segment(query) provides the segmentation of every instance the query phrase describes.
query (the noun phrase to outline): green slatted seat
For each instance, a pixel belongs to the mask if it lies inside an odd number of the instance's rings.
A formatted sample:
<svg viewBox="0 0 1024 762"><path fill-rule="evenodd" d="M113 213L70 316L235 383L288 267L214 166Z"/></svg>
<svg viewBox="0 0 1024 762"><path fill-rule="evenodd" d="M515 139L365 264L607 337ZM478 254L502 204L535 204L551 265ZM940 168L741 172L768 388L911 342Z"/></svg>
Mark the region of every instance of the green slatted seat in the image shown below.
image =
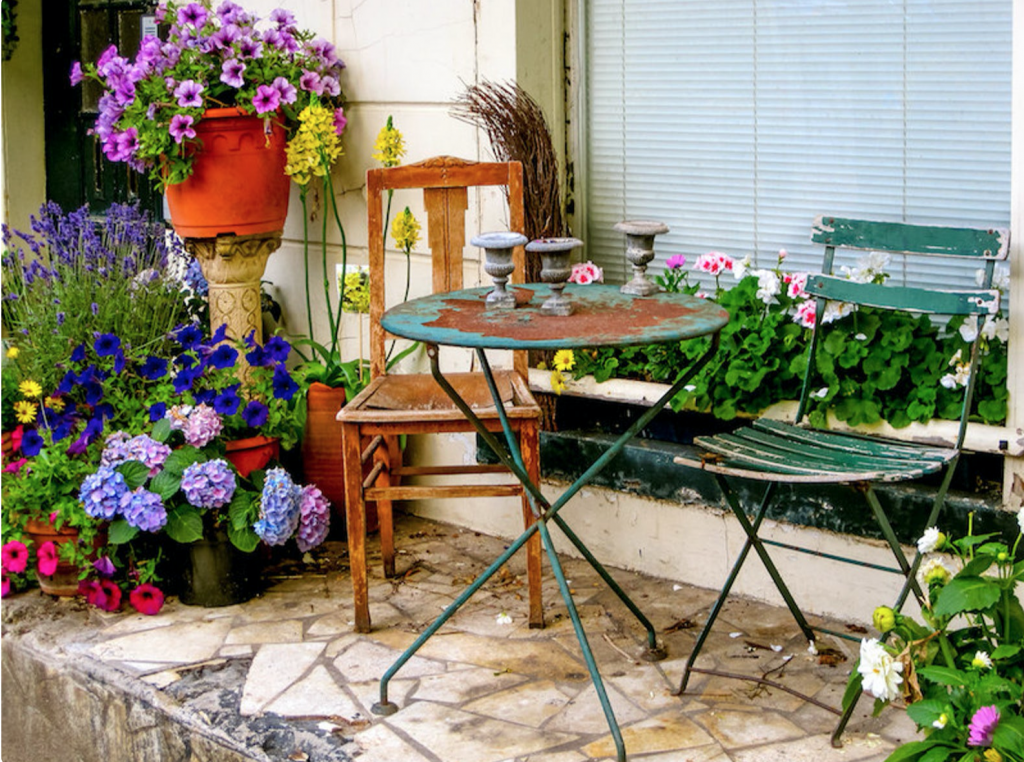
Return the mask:
<svg viewBox="0 0 1024 762"><path fill-rule="evenodd" d="M816 320L801 397L794 423L763 419L734 432L694 439L702 451L697 457L677 457L675 462L712 473L747 537L689 658L677 692L684 693L693 671L736 678L734 674L696 667L697 658L751 549L761 560L806 638L813 642L816 630L855 640L850 634L810 627L764 546L771 546L820 555L818 551L759 537L758 533L779 483L830 484L857 484L896 559L897 568L885 567L833 555L829 559L895 572L904 578L893 608L899 610L911 592L921 600L923 594L915 578L920 556L909 562L871 485L876 483L908 481L944 471L929 516L921 530L936 524L963 444L979 360L980 330L972 348L970 376L964 394L957 440L948 447L902 442L848 432L811 429L804 421L812 384L820 322L827 302L835 301L880 308L946 315L984 316L998 311L999 293L991 288L995 262L1007 257L1009 238L1007 230L940 227L822 217L814 222L812 240L825 246L822 274L809 276L805 291L817 298ZM885 252L913 257L959 257L978 262L985 269L982 288L938 290L855 282L831 275L836 248ZM733 479L764 483L759 502L750 519L732 484ZM832 741L836 746L856 703L855 699L842 710Z"/></svg>

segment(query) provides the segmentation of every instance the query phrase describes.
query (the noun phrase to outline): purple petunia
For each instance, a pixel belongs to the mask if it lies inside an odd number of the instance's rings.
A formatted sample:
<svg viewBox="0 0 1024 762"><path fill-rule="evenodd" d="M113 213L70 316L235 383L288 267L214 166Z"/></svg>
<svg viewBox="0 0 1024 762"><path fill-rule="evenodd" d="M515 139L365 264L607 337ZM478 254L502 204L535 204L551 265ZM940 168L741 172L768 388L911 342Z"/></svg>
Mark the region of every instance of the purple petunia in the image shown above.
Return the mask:
<svg viewBox="0 0 1024 762"><path fill-rule="evenodd" d="M335 133L339 136L341 136L347 124L347 118L344 113L344 109L340 107L334 111L334 127Z"/></svg>
<svg viewBox="0 0 1024 762"><path fill-rule="evenodd" d="M111 519L116 515L120 507L121 497L129 490L122 474L108 466L101 466L97 471L84 478L78 498L83 502L85 512L94 518Z"/></svg>
<svg viewBox="0 0 1024 762"><path fill-rule="evenodd" d="M141 487L135 490L122 495L120 502L120 511L128 524L143 531L152 532L159 531L167 524L167 512L159 495Z"/></svg>
<svg viewBox="0 0 1024 762"><path fill-rule="evenodd" d="M301 89L319 95L323 95L323 87L320 75L312 71L304 70L299 82Z"/></svg>
<svg viewBox="0 0 1024 762"><path fill-rule="evenodd" d="M202 27L206 22L208 17L208 13L201 3L193 2L178 10L177 19L178 24L184 26L188 25L198 29Z"/></svg>
<svg viewBox="0 0 1024 762"><path fill-rule="evenodd" d="M178 105L183 108L190 107L201 107L203 102L202 93L205 87L192 80L185 80L176 87L173 94L177 100Z"/></svg>
<svg viewBox="0 0 1024 762"><path fill-rule="evenodd" d="M249 37L243 37L238 44L238 52L242 57L250 59L257 59L261 57L262 53L262 43Z"/></svg>
<svg viewBox="0 0 1024 762"><path fill-rule="evenodd" d="M186 138L191 139L196 137L196 132L192 125L194 121L193 117L189 115L176 114L172 119L168 129L169 133L174 139L176 143L181 144Z"/></svg>
<svg viewBox="0 0 1024 762"><path fill-rule="evenodd" d="M230 503L236 488L235 475L228 463L223 458L201 463L193 463L186 468L181 478L181 489L189 503L200 508L219 508Z"/></svg>
<svg viewBox="0 0 1024 762"><path fill-rule="evenodd" d="M294 15L291 12L281 8L277 8L270 13L270 21L280 27L294 26L296 22Z"/></svg>
<svg viewBox="0 0 1024 762"><path fill-rule="evenodd" d="M260 519L252 526L257 535L270 545L280 545L286 542L295 531L299 522L299 488L294 484L286 471L281 468L274 468L267 471L260 502Z"/></svg>
<svg viewBox="0 0 1024 762"><path fill-rule="evenodd" d="M278 77L273 81L272 86L278 93L281 102L287 104L294 103L297 99L297 89L284 77Z"/></svg>
<svg viewBox="0 0 1024 762"><path fill-rule="evenodd" d="M219 80L232 87L241 88L244 84L243 73L246 69L246 65L241 61L237 59L228 59L222 65L222 72Z"/></svg>
<svg viewBox="0 0 1024 762"><path fill-rule="evenodd" d="M70 74L70 85L75 86L83 82L84 76L80 62L74 61Z"/></svg>
<svg viewBox="0 0 1024 762"><path fill-rule="evenodd" d="M299 525L297 535L297 544L300 551L305 552L319 545L326 539L330 522L330 504L319 488L313 485L308 485L300 489L299 500Z"/></svg>
<svg viewBox="0 0 1024 762"><path fill-rule="evenodd" d="M256 93L253 97L253 105L257 114L265 114L274 112L279 108L281 101L280 93L273 86L261 85L257 89Z"/></svg>

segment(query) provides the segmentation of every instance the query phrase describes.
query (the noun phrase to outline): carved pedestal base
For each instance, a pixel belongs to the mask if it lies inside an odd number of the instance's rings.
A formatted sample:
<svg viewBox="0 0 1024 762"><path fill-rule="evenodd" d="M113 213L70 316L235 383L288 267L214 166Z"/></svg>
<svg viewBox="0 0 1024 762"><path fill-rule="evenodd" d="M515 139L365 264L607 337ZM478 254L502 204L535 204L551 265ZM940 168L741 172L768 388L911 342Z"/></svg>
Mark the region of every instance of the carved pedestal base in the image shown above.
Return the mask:
<svg viewBox="0 0 1024 762"><path fill-rule="evenodd" d="M262 343L262 321L260 303L260 281L264 273L268 257L281 246L282 230L266 233L240 236L224 235L213 238L185 238L185 249L198 259L203 273L209 285L209 300L211 331L227 323L227 337L232 340L242 339L254 331L257 342Z"/></svg>

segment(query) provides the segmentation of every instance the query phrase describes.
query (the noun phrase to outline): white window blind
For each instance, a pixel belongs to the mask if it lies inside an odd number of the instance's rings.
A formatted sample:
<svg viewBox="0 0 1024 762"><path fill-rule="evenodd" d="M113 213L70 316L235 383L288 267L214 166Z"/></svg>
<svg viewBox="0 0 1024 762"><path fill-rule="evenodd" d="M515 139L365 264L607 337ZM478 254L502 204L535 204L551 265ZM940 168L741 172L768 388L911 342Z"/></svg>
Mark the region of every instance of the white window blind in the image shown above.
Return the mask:
<svg viewBox="0 0 1024 762"><path fill-rule="evenodd" d="M586 256L605 267L607 280L623 281L628 271L622 236L611 229L616 221L641 218L665 221L672 230L656 240L655 272L671 254L685 254L689 261L711 249L740 258L751 254L756 266L774 266L779 249L788 249L787 270L818 270L822 251L808 239L815 214L936 224L1009 226L1010 205L1011 0L583 0L586 38ZM894 277L925 286L972 278L952 262L923 271L893 272Z"/></svg>

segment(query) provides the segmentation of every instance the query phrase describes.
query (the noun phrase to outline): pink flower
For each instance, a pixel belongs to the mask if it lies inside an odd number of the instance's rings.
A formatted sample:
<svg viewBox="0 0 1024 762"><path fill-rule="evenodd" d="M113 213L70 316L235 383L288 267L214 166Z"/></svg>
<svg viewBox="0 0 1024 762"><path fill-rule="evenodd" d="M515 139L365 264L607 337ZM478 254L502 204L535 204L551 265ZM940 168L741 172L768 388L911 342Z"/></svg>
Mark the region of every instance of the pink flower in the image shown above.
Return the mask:
<svg viewBox="0 0 1024 762"><path fill-rule="evenodd" d="M9 578L5 574L2 578L2 588L0 588L0 597L7 597L11 591L11 586Z"/></svg>
<svg viewBox="0 0 1024 762"><path fill-rule="evenodd" d="M335 133L339 136L341 136L347 124L347 118L344 114L344 109L340 107L334 111L334 127Z"/></svg>
<svg viewBox="0 0 1024 762"><path fill-rule="evenodd" d="M20 472L21 467L28 462L26 458L20 458L9 463L3 470L4 473L12 473L16 474Z"/></svg>
<svg viewBox="0 0 1024 762"><path fill-rule="evenodd" d="M26 569L28 561L28 550L24 543L14 540L4 544L0 550L0 567L5 573L15 574L23 572Z"/></svg>
<svg viewBox="0 0 1024 762"><path fill-rule="evenodd" d="M57 568L58 564L58 557L56 545L51 541L47 541L40 546L37 550L37 567L39 575L48 576L53 575Z"/></svg>
<svg viewBox="0 0 1024 762"><path fill-rule="evenodd" d="M991 745L993 734L1000 720L1000 713L995 705L981 707L974 715L970 721L969 730L968 746L987 746Z"/></svg>
<svg viewBox="0 0 1024 762"><path fill-rule="evenodd" d="M284 77L278 77L273 81L272 85L278 92L281 102L287 104L294 103L297 99L297 89Z"/></svg>
<svg viewBox="0 0 1024 762"><path fill-rule="evenodd" d="M808 299L803 302L798 306L793 320L805 328L813 328L815 323L816 311L816 301Z"/></svg>
<svg viewBox="0 0 1024 762"><path fill-rule="evenodd" d="M733 259L724 253L712 251L699 257L694 266L697 270L711 274L716 276L726 271L732 271L735 263Z"/></svg>
<svg viewBox="0 0 1024 762"><path fill-rule="evenodd" d="M183 108L190 107L198 107L202 106L202 93L205 87L192 80L185 80L176 87L173 94L177 100L178 105Z"/></svg>
<svg viewBox="0 0 1024 762"><path fill-rule="evenodd" d="M120 608L122 593L120 589L112 580L84 580L79 583L79 592L84 594L87 603L107 611L115 611Z"/></svg>
<svg viewBox="0 0 1024 762"><path fill-rule="evenodd" d="M808 273L798 273L785 276L784 280L789 284L788 293L789 297L794 299L805 298L807 295L805 288L808 276Z"/></svg>
<svg viewBox="0 0 1024 762"><path fill-rule="evenodd" d="M678 269L683 267L687 261L685 255L678 254L669 257L666 261L666 266L670 269Z"/></svg>
<svg viewBox="0 0 1024 762"><path fill-rule="evenodd" d="M129 597L130 603L139 613L150 616L157 614L161 609L164 602L164 595L161 590L149 583L145 583L139 585L130 592Z"/></svg>
<svg viewBox="0 0 1024 762"><path fill-rule="evenodd" d="M571 274L568 282L584 285L596 282L600 282L603 278L603 270L591 262L586 262L573 265Z"/></svg>

